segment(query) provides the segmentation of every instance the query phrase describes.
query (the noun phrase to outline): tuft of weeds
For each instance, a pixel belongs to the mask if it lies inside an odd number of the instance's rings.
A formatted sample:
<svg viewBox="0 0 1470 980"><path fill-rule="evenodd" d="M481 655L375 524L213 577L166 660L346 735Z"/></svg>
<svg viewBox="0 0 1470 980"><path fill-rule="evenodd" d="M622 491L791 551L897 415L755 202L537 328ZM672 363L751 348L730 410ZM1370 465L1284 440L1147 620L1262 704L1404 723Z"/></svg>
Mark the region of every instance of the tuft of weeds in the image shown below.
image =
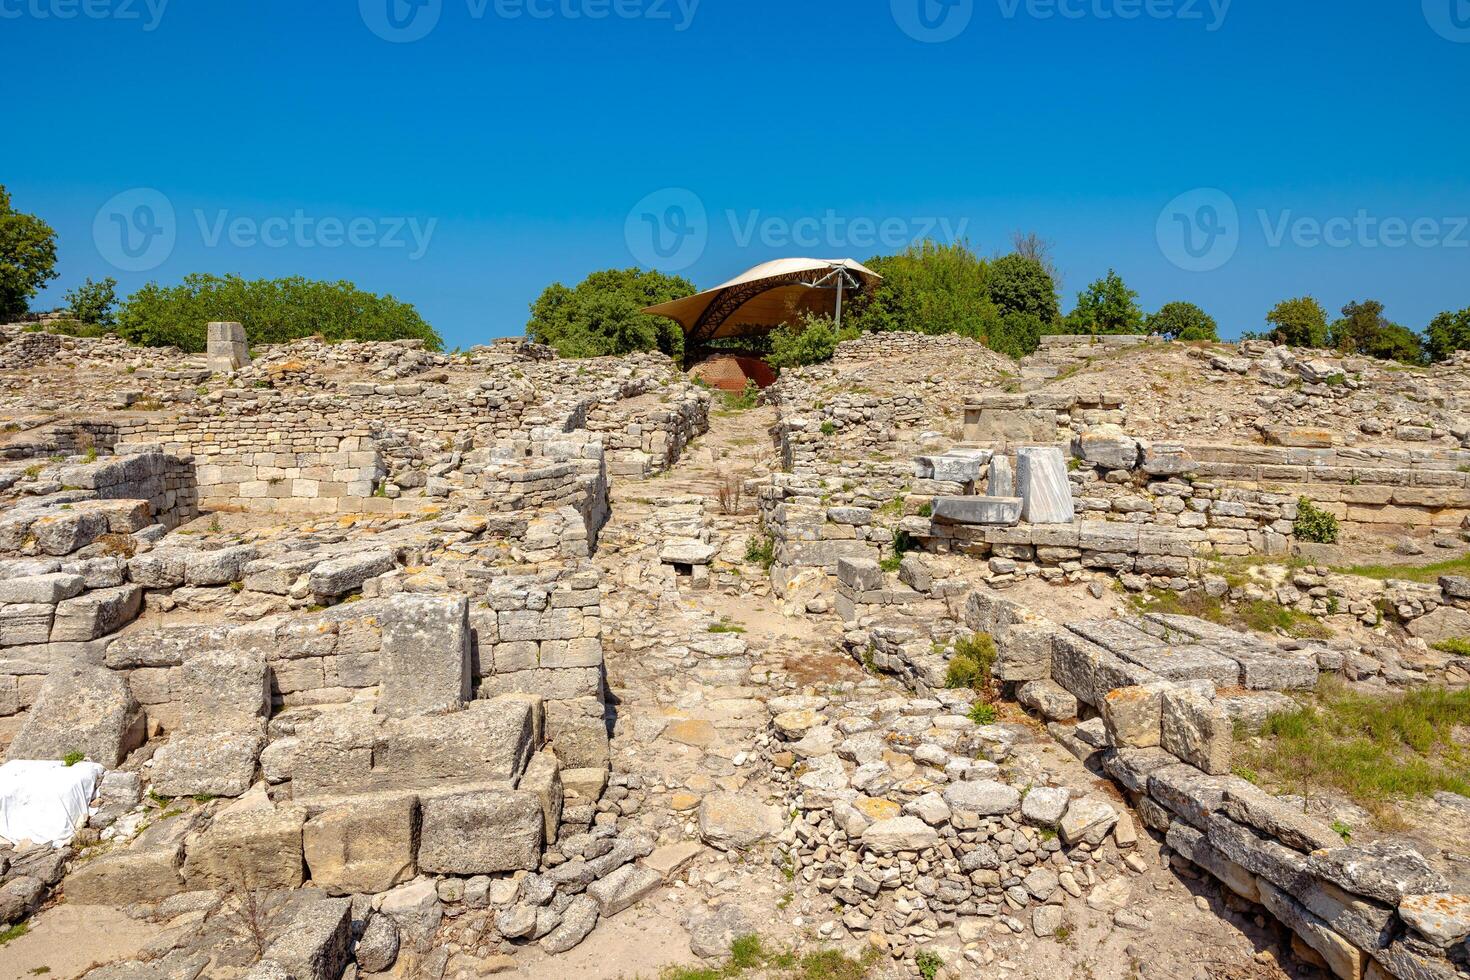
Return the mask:
<svg viewBox="0 0 1470 980"><path fill-rule="evenodd" d="M991 672L998 655L993 638L989 634L977 633L956 642L946 673L946 688L959 689L967 688L977 691L984 690L991 680Z"/></svg>
<svg viewBox="0 0 1470 980"><path fill-rule="evenodd" d="M759 565L768 572L775 562L774 540L769 534L759 534L751 537L748 541L745 556L747 562Z"/></svg>
<svg viewBox="0 0 1470 980"><path fill-rule="evenodd" d="M1455 656L1470 657L1470 638L1451 638L1434 644L1434 650Z"/></svg>
<svg viewBox="0 0 1470 980"><path fill-rule="evenodd" d="M1470 575L1470 556L1424 565L1394 565L1374 564L1338 567L1331 569L1336 573L1385 581L1396 580L1423 583L1435 583L1443 575Z"/></svg>

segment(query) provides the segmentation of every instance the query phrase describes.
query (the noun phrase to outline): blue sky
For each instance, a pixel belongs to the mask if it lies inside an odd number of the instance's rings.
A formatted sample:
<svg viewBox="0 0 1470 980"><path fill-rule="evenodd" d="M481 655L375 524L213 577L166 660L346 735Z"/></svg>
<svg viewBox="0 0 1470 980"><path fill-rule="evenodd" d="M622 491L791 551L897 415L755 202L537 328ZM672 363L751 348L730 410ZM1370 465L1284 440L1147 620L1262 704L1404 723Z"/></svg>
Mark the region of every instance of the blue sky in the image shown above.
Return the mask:
<svg viewBox="0 0 1470 980"><path fill-rule="evenodd" d="M0 175L19 208L43 215L59 232L61 278L33 306L47 308L84 277L116 276L124 290L197 272L345 279L413 302L453 347L523 332L528 305L551 280L572 283L596 268L658 262L707 287L760 261L791 254L871 256L918 234L964 234L982 254L1005 250L1012 229L1031 229L1054 241L1066 308L1083 285L1115 266L1150 310L1177 298L1200 303L1231 337L1258 326L1274 301L1310 291L1331 308L1372 295L1399 321L1419 329L1439 310L1470 307L1470 0L845 0L424 0L173 2L166 0L0 0L0 50L12 82ZM666 250L650 250L654 226Z"/></svg>

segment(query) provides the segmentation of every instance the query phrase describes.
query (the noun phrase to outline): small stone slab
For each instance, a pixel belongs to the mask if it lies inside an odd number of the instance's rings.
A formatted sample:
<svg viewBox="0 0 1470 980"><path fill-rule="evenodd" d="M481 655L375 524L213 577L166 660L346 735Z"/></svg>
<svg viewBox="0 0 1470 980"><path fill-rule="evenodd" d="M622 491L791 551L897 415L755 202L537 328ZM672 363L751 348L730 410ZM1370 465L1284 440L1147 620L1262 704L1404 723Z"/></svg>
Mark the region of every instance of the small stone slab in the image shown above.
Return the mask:
<svg viewBox="0 0 1470 980"><path fill-rule="evenodd" d="M1021 522L1022 500L1018 498L964 496L966 497L935 497L932 506L932 514L935 521L972 525L999 526L1013 526Z"/></svg>

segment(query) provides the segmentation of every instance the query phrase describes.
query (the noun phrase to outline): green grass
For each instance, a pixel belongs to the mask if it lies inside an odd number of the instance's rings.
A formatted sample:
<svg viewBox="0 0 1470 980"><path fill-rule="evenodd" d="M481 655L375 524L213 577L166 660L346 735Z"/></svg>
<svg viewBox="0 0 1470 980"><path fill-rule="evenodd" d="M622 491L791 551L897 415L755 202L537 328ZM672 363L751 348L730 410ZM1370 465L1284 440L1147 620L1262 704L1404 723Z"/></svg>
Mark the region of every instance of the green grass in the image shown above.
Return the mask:
<svg viewBox="0 0 1470 980"><path fill-rule="evenodd" d="M660 973L660 980L731 980L759 970L767 977L780 977L789 980L864 980L871 973L877 958L876 951L869 951L860 959L854 959L835 949L826 949L801 956L789 951L768 948L757 935L749 935L734 939L729 960L721 967L671 967Z"/></svg>
<svg viewBox="0 0 1470 980"><path fill-rule="evenodd" d="M708 633L721 634L742 634L746 632L745 627L738 623L733 622L727 617L718 622L710 625L707 629Z"/></svg>
<svg viewBox="0 0 1470 980"><path fill-rule="evenodd" d="M1268 718L1259 743L1242 742L1239 763L1270 775L1281 786L1306 797L1325 787L1341 792L1383 817L1392 801L1429 796L1441 790L1470 796L1470 752L1452 740L1454 726L1470 725L1470 690L1419 689L1403 695L1370 695L1354 691L1334 679L1324 678L1313 704Z"/></svg>
<svg viewBox="0 0 1470 980"><path fill-rule="evenodd" d="M0 947L2 947L26 934L29 928L28 923L22 922L11 926L0 933Z"/></svg>
<svg viewBox="0 0 1470 980"><path fill-rule="evenodd" d="M85 760L85 753L78 750L74 750L65 754L62 759L64 767L71 767Z"/></svg>
<svg viewBox="0 0 1470 980"><path fill-rule="evenodd" d="M976 701L971 707L968 713L969 719L977 725L987 725L994 724L998 719L998 711L994 705L981 701Z"/></svg>
<svg viewBox="0 0 1470 980"><path fill-rule="evenodd" d="M1443 575L1470 575L1470 557L1462 557L1441 562L1418 566L1408 565L1388 565L1378 564L1338 567L1331 569L1338 574L1350 575L1387 581L1391 579L1423 583L1434 583Z"/></svg>
<svg viewBox="0 0 1470 980"><path fill-rule="evenodd" d="M1235 629L1274 634L1279 630L1291 637L1301 639L1327 639L1333 635L1332 631L1311 615L1287 608L1267 600L1251 600L1233 606L1199 592L1179 593L1167 590L1130 595L1129 601L1138 612L1191 616Z"/></svg>

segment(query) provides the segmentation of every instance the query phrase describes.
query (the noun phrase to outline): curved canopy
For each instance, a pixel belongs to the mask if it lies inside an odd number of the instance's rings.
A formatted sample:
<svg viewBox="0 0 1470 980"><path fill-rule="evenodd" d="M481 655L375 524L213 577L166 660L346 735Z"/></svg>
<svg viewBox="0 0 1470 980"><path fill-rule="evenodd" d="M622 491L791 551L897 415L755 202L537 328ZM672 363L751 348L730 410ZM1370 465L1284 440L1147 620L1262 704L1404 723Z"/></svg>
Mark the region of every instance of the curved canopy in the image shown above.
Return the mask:
<svg viewBox="0 0 1470 980"><path fill-rule="evenodd" d="M851 259L788 258L764 263L721 285L692 296L646 308L642 312L667 317L680 323L688 340L699 343L718 338L736 337L764 331L796 320L802 313L832 314L836 308L839 282L846 293L870 289L883 277Z"/></svg>

